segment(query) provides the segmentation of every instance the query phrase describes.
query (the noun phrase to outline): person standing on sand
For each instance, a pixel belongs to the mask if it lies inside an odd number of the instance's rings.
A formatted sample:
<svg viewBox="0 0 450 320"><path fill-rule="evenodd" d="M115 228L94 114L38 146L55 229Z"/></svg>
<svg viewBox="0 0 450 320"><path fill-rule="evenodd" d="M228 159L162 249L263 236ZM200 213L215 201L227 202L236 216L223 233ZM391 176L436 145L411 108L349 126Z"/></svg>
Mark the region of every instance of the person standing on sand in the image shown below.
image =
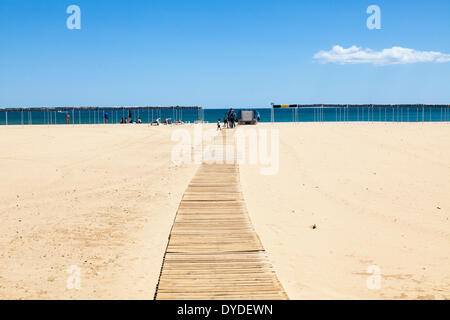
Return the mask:
<svg viewBox="0 0 450 320"><path fill-rule="evenodd" d="M217 121L217 130L221 130L221 124L220 117Z"/></svg>
<svg viewBox="0 0 450 320"><path fill-rule="evenodd" d="M229 114L229 126L230 128L234 128L235 124L235 113L233 109L231 107Z"/></svg>
<svg viewBox="0 0 450 320"><path fill-rule="evenodd" d="M224 120L224 128L228 128L228 115L226 112L225 115L223 122Z"/></svg>
<svg viewBox="0 0 450 320"><path fill-rule="evenodd" d="M109 117L107 112L105 112L104 115L104 123L107 124L108 122L108 117Z"/></svg>
<svg viewBox="0 0 450 320"><path fill-rule="evenodd" d="M70 115L68 112L66 115L66 124L70 124Z"/></svg>

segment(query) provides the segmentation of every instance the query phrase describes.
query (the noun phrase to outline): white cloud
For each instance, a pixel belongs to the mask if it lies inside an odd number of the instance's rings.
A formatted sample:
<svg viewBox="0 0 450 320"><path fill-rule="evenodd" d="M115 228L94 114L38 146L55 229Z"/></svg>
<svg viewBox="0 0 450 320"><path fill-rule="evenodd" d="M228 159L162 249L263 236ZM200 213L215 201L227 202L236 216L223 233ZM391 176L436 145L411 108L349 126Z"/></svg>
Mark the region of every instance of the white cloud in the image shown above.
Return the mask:
<svg viewBox="0 0 450 320"><path fill-rule="evenodd" d="M398 47L393 47L390 49L384 49L380 51L375 51L369 48L365 49L354 46L346 49L336 44L330 51L321 51L314 55L314 59L324 63L349 64L368 64L383 65L402 64L425 63L439 63L450 62L450 54L445 54L440 52L428 51L417 51L413 49Z"/></svg>

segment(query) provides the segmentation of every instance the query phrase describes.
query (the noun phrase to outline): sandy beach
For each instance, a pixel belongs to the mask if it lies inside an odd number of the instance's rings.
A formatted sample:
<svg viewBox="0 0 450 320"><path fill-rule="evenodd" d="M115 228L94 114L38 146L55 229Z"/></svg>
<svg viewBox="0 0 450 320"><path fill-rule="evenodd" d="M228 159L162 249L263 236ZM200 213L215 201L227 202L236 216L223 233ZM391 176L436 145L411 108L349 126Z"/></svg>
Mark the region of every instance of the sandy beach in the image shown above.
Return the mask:
<svg viewBox="0 0 450 320"><path fill-rule="evenodd" d="M171 135L174 128L130 125L76 126L0 127L0 145L2 149L0 179L0 220L0 299L153 299L155 289L171 226L184 190L195 172L197 166L173 165L170 160L172 146ZM66 283L69 276L66 269L73 265L78 266L81 272L81 290L67 290Z"/></svg>
<svg viewBox="0 0 450 320"><path fill-rule="evenodd" d="M240 165L241 182L250 217L283 286L291 299L450 299L450 125L445 123L302 123L298 124L260 124L254 129L279 129L280 145L280 166L277 175L261 176L259 165ZM67 126L0 126L0 217L0 299L153 299L170 230L183 193L199 166L194 164L175 165L171 162L172 134L177 126L151 127L147 125L71 125ZM69 266L78 266L81 271L81 290L68 290L66 286ZM377 266L381 273L381 288L372 290L367 287L368 269Z"/></svg>
<svg viewBox="0 0 450 320"><path fill-rule="evenodd" d="M241 181L251 218L286 290L291 299L450 299L450 125L446 123L305 123L278 125L280 140L280 167L277 175L261 176L258 166L241 166ZM375 265L381 273L380 290L369 290L366 283L369 275L367 268Z"/></svg>

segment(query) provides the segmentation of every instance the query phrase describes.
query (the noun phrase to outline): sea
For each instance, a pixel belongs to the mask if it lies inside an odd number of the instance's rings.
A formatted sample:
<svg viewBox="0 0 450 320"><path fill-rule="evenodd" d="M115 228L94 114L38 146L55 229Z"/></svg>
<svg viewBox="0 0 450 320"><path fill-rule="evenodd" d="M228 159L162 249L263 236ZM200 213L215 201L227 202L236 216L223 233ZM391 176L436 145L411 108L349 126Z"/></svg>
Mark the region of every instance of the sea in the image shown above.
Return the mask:
<svg viewBox="0 0 450 320"><path fill-rule="evenodd" d="M450 107L445 107L397 106L375 107L324 107L279 108L248 108L244 110L255 110L259 114L260 122L358 122L364 121L385 122L431 122L450 121ZM144 124L157 119L162 120L166 119L177 120L192 123L199 120L210 123L216 123L218 119L222 121L229 109L135 109L129 110L125 108L105 111L100 108L96 110L43 111L4 111L0 111L0 125L35 125L66 124L66 115L70 114L70 124L91 124L104 123L104 113L108 112L108 123L120 123L122 118L127 118L130 113L133 121L141 119ZM241 109L234 109L238 112Z"/></svg>

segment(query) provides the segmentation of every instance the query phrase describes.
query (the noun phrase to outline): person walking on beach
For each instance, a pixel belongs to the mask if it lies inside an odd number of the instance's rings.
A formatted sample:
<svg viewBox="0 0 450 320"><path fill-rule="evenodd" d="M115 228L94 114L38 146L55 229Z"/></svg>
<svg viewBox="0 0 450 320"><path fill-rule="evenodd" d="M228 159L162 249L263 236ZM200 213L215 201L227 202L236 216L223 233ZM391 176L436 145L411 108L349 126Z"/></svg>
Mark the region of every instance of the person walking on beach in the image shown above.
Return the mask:
<svg viewBox="0 0 450 320"><path fill-rule="evenodd" d="M217 121L217 131L219 131L220 130L221 132L221 123L220 119L221 121L220 117Z"/></svg>
<svg viewBox="0 0 450 320"><path fill-rule="evenodd" d="M109 118L108 112L105 112L104 115L104 122L105 124L108 123L108 116Z"/></svg>
<svg viewBox="0 0 450 320"><path fill-rule="evenodd" d="M230 128L234 128L235 124L235 113L233 109L231 107L228 118L229 126Z"/></svg>
<svg viewBox="0 0 450 320"><path fill-rule="evenodd" d="M70 115L68 112L66 115L66 124L70 124Z"/></svg>
<svg viewBox="0 0 450 320"><path fill-rule="evenodd" d="M226 112L225 115L223 122L224 120L224 128L228 128L228 116Z"/></svg>

